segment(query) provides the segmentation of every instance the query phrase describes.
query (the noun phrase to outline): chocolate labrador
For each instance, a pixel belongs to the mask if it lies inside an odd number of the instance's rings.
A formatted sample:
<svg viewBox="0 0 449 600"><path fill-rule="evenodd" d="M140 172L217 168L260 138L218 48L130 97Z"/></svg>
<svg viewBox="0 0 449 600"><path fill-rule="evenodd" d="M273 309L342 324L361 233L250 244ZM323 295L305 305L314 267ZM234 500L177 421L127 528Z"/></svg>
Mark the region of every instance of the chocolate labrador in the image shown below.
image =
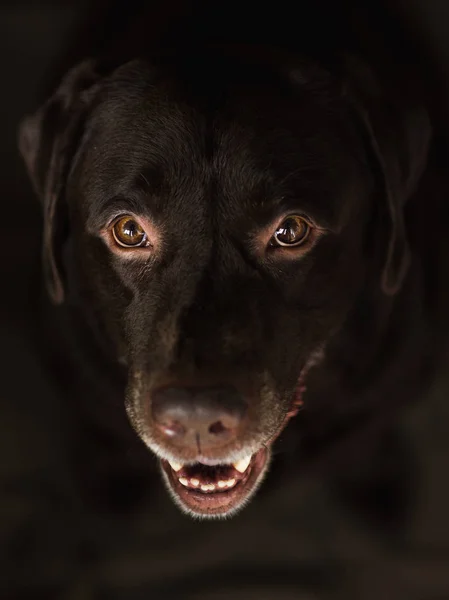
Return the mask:
<svg viewBox="0 0 449 600"><path fill-rule="evenodd" d="M180 509L198 518L230 517L251 500L268 470L273 443L293 415L304 441L322 429L323 418L335 428L386 410L421 391L421 376L428 363L436 326L428 315L434 313L421 280L433 241L426 215L435 203L425 186L432 127L425 107L409 93L397 94L386 90L374 71L354 56L343 55L328 65L313 58L239 46L213 45L119 61L88 60L72 69L46 104L20 126L20 148L44 212L43 257L45 281L51 299L86 329L87 342L98 349L113 378L119 373L125 383L117 385L134 432L159 459L165 485Z"/></svg>

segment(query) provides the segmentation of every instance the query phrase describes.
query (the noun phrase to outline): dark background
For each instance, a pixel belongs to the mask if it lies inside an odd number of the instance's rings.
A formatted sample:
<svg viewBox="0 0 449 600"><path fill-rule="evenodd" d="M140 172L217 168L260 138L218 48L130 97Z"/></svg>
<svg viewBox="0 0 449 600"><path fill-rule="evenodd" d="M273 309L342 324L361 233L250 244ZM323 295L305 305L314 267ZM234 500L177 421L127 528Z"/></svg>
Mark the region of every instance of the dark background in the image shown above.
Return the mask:
<svg viewBox="0 0 449 600"><path fill-rule="evenodd" d="M276 455L274 472L252 506L230 522L196 523L181 515L170 502L157 474L144 503L132 511L88 509L80 500L64 459L65 407L50 379L42 368L34 326L37 320L40 241L40 212L15 145L19 118L37 107L66 67L77 59L101 48L114 28L123 26L134 8L132 3L30 2L18 1L0 4L0 180L1 184L0 365L0 599L39 598L70 600L134 600L153 597L274 599L307 598L449 600L449 426L449 376L443 372L424 402L403 412L398 431L412 465L406 485L408 495L406 516L395 510L394 502L384 498L382 488L361 487L354 498L342 499L328 480L290 468L288 448ZM434 108L440 135L446 137L449 76L449 3L445 0L406 0L388 3L389 18L376 2L370 33L381 47L386 30L391 38L405 29L416 43L427 72L435 82ZM328 43L336 12L343 20L352 18L350 4L334 0L332 10L313 33L318 44ZM155 32L171 13L169 4L153 2Z"/></svg>

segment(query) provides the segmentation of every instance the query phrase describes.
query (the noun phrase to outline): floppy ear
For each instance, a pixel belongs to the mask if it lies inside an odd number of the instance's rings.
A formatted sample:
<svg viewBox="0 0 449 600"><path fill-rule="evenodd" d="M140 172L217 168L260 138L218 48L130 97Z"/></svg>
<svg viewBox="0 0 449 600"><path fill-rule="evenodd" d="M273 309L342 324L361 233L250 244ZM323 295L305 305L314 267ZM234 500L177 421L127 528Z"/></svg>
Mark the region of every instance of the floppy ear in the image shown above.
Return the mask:
<svg viewBox="0 0 449 600"><path fill-rule="evenodd" d="M83 124L99 75L92 61L86 61L74 68L68 73L55 93L34 115L27 117L21 122L19 130L19 148L36 192L42 202L44 223L43 232L43 269L48 292L53 302L59 304L64 300L64 291L60 263L60 253L63 240L66 210L64 201L65 183L72 161L82 136Z"/></svg>
<svg viewBox="0 0 449 600"><path fill-rule="evenodd" d="M362 126L371 154L377 164L377 169L382 179L383 195L388 222L387 244L381 282L384 293L391 295L397 293L409 268L410 256L404 220L404 208L407 201L414 191L426 166L431 134L431 127L428 112L421 106L411 104L413 99L404 95L400 98L385 94L371 71L363 64L351 57L346 57L345 70L347 81L346 91Z"/></svg>

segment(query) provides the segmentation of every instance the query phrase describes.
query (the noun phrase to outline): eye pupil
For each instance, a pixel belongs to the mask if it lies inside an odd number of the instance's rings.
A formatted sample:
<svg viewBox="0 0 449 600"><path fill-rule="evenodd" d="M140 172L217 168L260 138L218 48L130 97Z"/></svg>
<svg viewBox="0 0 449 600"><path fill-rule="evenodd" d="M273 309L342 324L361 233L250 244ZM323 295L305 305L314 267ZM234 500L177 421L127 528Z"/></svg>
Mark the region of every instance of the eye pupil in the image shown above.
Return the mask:
<svg viewBox="0 0 449 600"><path fill-rule="evenodd" d="M281 246L296 246L305 241L308 235L310 229L308 223L303 218L294 216L285 219L274 234L274 241Z"/></svg>
<svg viewBox="0 0 449 600"><path fill-rule="evenodd" d="M146 240L146 235L144 231L134 219L130 217L123 217L114 224L112 231L115 240L121 247L133 247L142 246Z"/></svg>
<svg viewBox="0 0 449 600"><path fill-rule="evenodd" d="M124 224L122 228L122 233L126 236L130 238L135 238L138 234L138 228L137 224L133 221L129 220L124 223Z"/></svg>

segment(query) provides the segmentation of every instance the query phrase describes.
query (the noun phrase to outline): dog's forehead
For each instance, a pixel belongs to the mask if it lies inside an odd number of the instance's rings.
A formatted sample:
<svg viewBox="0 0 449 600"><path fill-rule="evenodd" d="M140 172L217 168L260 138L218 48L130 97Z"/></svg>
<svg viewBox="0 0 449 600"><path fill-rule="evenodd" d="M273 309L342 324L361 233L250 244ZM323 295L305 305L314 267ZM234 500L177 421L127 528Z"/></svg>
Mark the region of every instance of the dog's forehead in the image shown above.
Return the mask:
<svg viewBox="0 0 449 600"><path fill-rule="evenodd" d="M303 203L303 208L319 214L330 223L338 219L343 205L349 196L346 189L353 186L354 162L348 152L340 118L305 94L286 94L284 89L277 89L268 81L245 82L214 78L214 83L177 81L169 78L154 77L150 69L144 70L140 66L123 72L109 81L90 119L84 152L82 185L84 198L95 198L97 207L115 197L128 197L138 190L151 197L159 210L197 206L205 202L225 207L229 218L233 209L237 215L254 209L270 211L285 199Z"/></svg>

